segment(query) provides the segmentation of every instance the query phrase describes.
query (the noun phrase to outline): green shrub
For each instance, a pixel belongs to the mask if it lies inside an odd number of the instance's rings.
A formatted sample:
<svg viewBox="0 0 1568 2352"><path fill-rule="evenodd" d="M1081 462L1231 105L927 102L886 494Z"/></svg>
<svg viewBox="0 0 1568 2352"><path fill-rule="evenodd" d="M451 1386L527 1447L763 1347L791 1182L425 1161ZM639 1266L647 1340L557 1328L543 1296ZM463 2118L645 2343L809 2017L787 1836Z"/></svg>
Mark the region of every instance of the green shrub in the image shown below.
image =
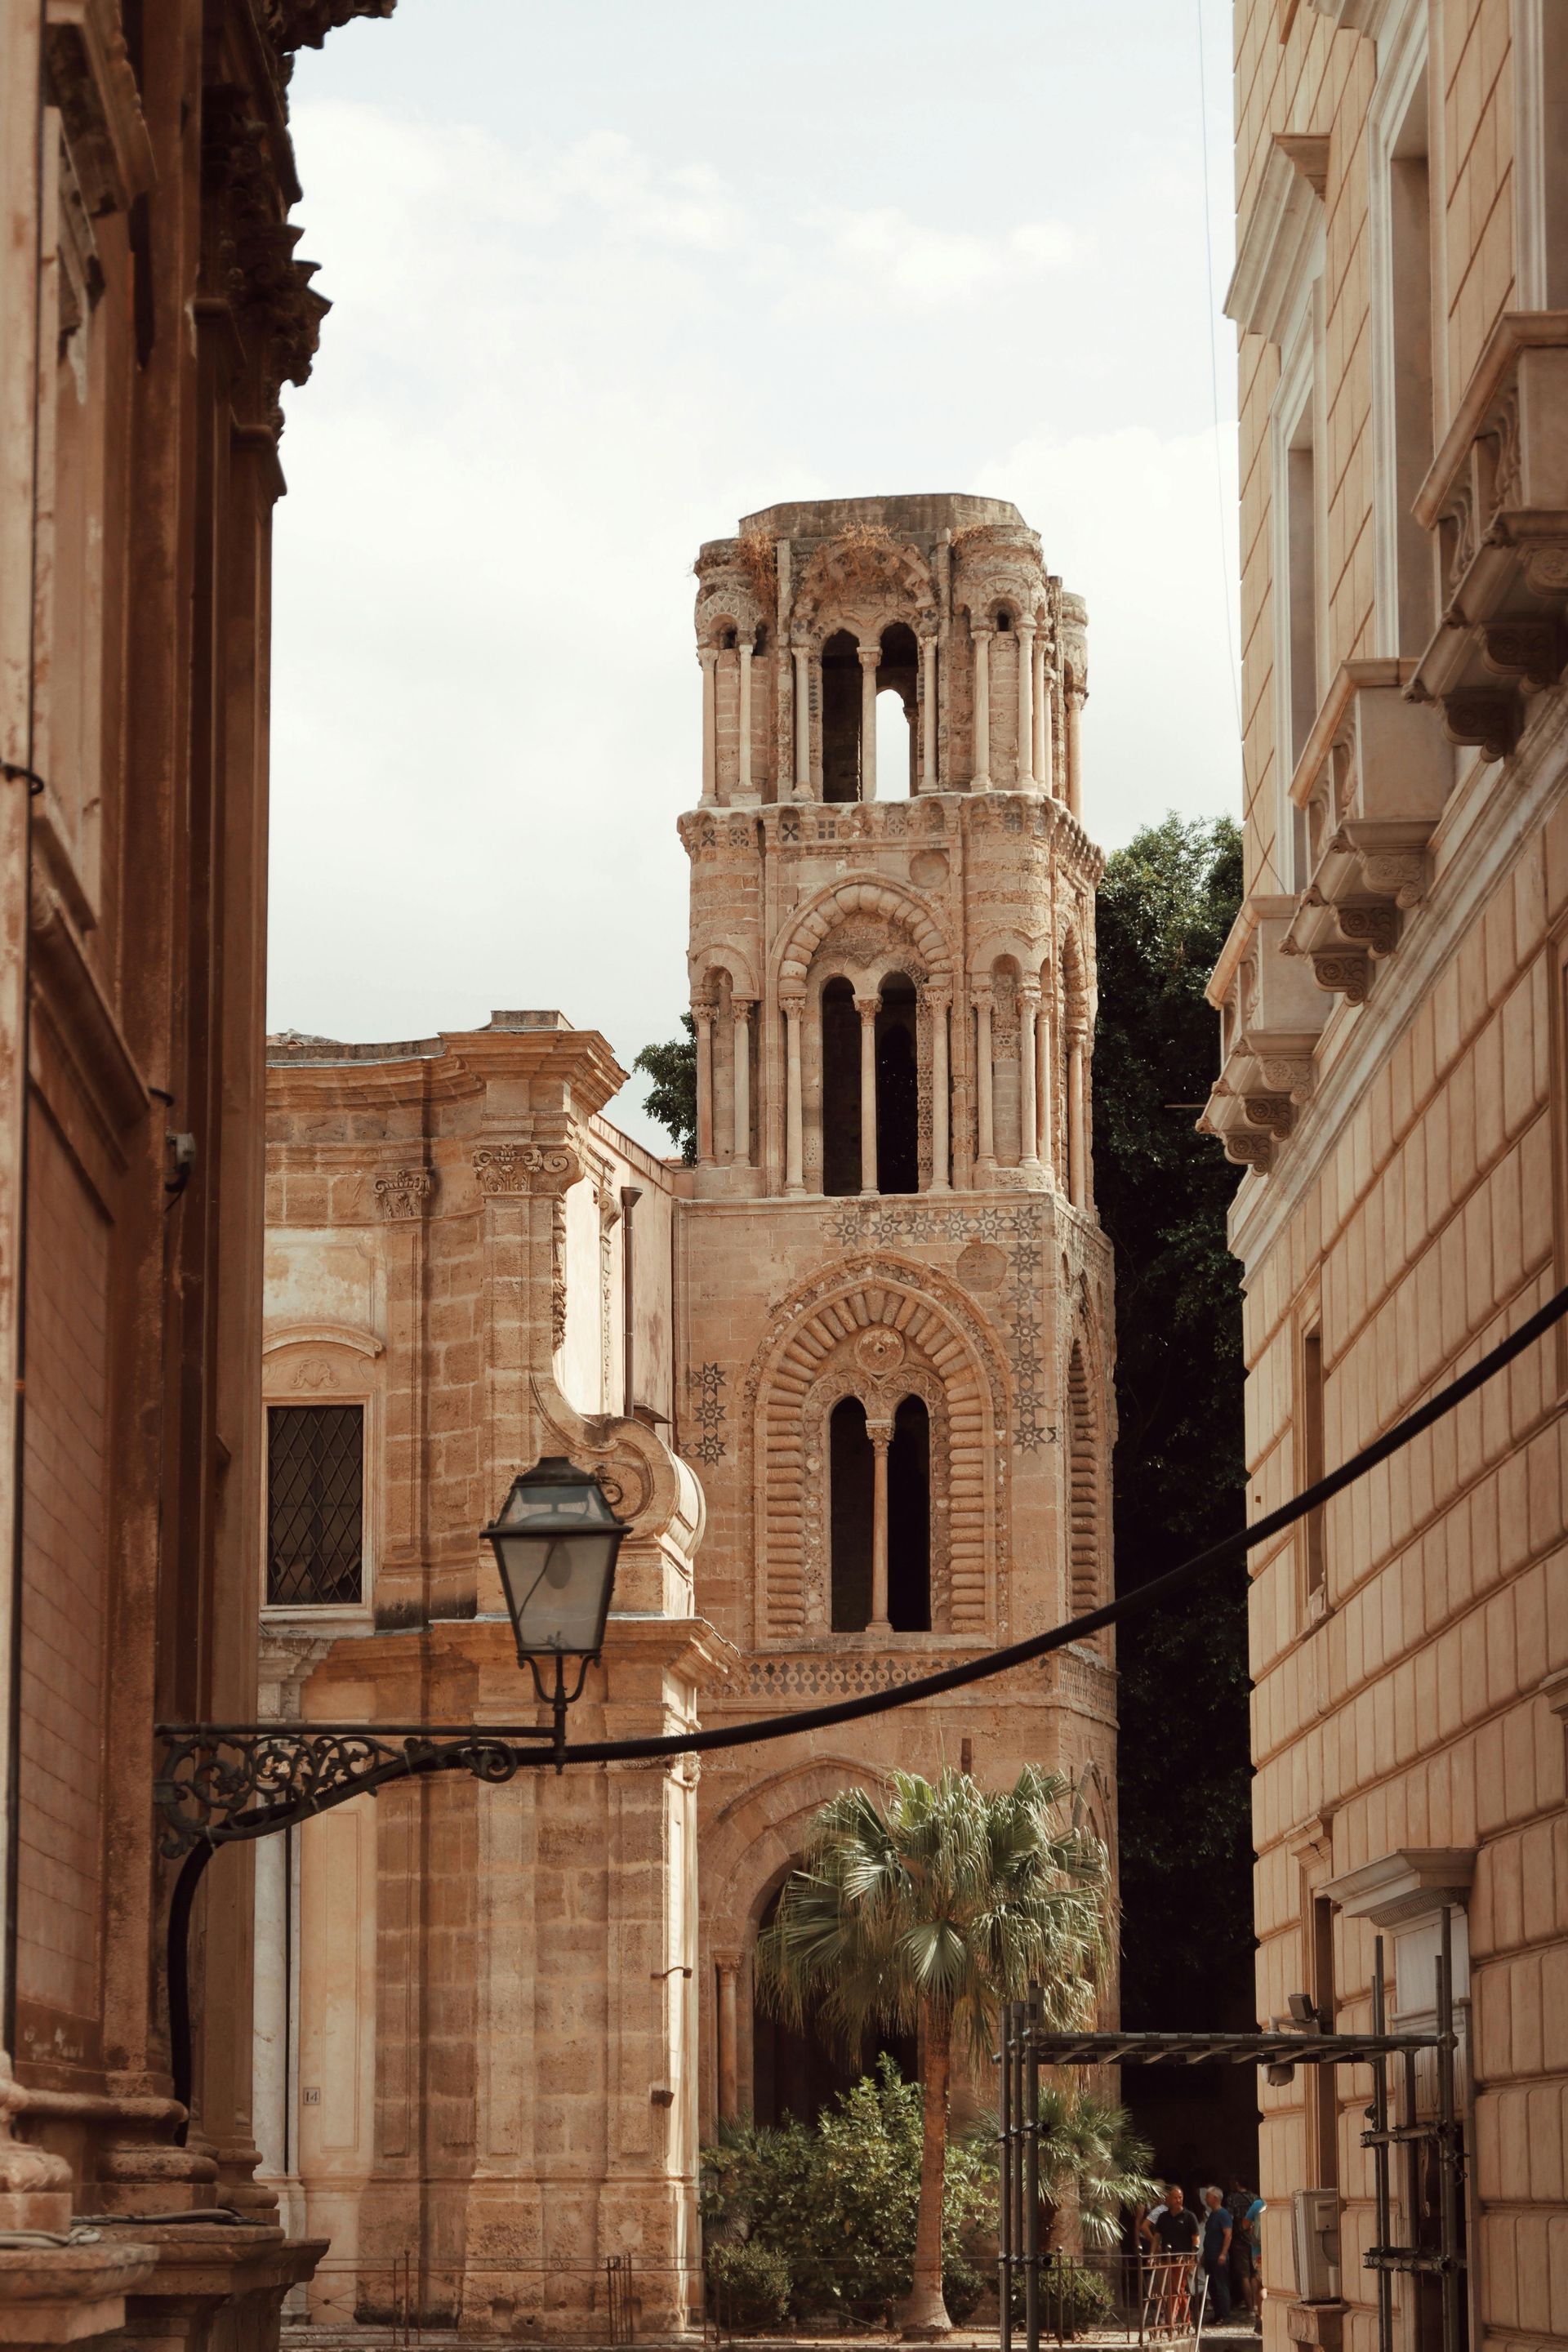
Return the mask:
<svg viewBox="0 0 1568 2352"><path fill-rule="evenodd" d="M773 2247L746 2241L724 2241L709 2248L705 2266L708 2293L708 2315L721 2333L759 2334L778 2329L787 2318L792 2302L792 2282L789 2266L784 2255Z"/></svg>
<svg viewBox="0 0 1568 2352"><path fill-rule="evenodd" d="M864 2322L882 2319L910 2287L921 2152L921 2091L884 2054L874 2079L863 2076L811 2130L792 2120L777 2128L731 2125L702 2157L702 2210L710 2244L735 2239L774 2249L785 2258L792 2283L790 2311L795 2318L835 2312ZM994 2154L981 2142L954 2137L948 2146L944 2208L943 2281L951 2315L960 2319L974 2310L987 2281L971 2254L973 2241L994 2225L996 2182Z"/></svg>

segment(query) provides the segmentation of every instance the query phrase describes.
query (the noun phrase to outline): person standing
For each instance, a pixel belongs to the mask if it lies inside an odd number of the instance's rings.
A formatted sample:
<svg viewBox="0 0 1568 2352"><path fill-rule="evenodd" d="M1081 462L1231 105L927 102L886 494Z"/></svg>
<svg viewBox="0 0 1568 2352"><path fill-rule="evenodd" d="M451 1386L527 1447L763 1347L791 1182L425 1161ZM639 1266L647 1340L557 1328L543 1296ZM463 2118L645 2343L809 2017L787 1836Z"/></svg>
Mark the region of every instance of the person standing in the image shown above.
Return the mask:
<svg viewBox="0 0 1568 2352"><path fill-rule="evenodd" d="M1217 2186L1209 2186L1202 2191L1205 2210L1202 2242L1201 2265L1208 2283L1208 2296L1215 2319L1222 2323L1229 2319L1231 2309L1228 2268L1228 2258L1233 2238L1232 2216L1225 2202L1223 2192Z"/></svg>
<svg viewBox="0 0 1568 2352"><path fill-rule="evenodd" d="M1256 2326L1259 2322L1258 2294L1258 2249L1254 2234L1253 2210L1262 2210L1255 2192L1232 2175L1225 2202L1232 2219L1232 2235L1228 2262L1232 2304L1238 2302L1252 2317Z"/></svg>
<svg viewBox="0 0 1568 2352"><path fill-rule="evenodd" d="M1184 2190L1174 2183L1166 2189L1164 2204L1152 2210L1142 2226L1150 2251L1174 2262L1165 2276L1168 2283L1159 2298L1161 2319L1166 2323L1184 2326L1190 2316L1189 2283L1193 2256L1199 2244L1201 2231L1197 2217L1185 2209Z"/></svg>

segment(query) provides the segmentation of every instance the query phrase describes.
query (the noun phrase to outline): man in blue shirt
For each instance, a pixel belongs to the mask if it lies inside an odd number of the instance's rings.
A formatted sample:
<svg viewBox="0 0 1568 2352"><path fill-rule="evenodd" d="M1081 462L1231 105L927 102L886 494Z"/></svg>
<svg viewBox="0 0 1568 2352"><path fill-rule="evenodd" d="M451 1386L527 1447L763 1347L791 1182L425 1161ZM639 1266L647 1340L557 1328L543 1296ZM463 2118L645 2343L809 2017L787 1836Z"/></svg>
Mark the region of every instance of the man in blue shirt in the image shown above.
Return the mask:
<svg viewBox="0 0 1568 2352"><path fill-rule="evenodd" d="M1208 2300L1213 2317L1220 2323L1229 2319L1231 2309L1228 2273L1228 2257L1232 2235L1232 2218L1218 2186L1209 2186L1203 2190L1205 2211L1201 2256L1202 2266L1208 2282Z"/></svg>

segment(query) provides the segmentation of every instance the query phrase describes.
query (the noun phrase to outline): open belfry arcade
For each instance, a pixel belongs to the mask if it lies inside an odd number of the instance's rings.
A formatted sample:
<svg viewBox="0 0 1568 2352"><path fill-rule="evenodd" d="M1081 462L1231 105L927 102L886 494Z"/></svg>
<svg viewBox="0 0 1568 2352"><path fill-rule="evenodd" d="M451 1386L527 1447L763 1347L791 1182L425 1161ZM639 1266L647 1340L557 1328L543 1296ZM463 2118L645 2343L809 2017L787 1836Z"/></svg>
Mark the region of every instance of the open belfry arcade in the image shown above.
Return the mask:
<svg viewBox="0 0 1568 2352"><path fill-rule="evenodd" d="M1011 504L970 496L779 506L700 550L696 621L702 713L700 796L679 823L691 866L689 971L697 1064L696 1164L654 1157L602 1116L624 1078L603 1038L550 1012L498 1013L485 1029L387 1046L280 1036L269 1051L265 1351L268 1478L262 1713L323 1722L518 1724L534 1714L481 1529L519 1467L552 1454L594 1469L628 1525L603 1657L574 1714L573 1739L679 1733L877 1689L1053 1624L1110 1594L1111 1264L1095 1213L1089 1141L1097 852L1080 823L1086 618ZM754 2001L754 1945L819 1803L840 1788L960 1765L994 1787L1031 1761L1069 1774L1082 1815L1114 1846L1114 1668L1107 1635L994 1681L851 1726L695 1759L385 1788L258 1848L256 2116L263 2165L296 2229L332 2242L305 2295L318 2318L390 2312L410 2264L425 2316L510 2333L602 2328L606 2262L629 2261L641 2329L690 2326L700 2303L697 2150L724 2117L812 2115L848 2076L842 2053L784 2028Z"/></svg>

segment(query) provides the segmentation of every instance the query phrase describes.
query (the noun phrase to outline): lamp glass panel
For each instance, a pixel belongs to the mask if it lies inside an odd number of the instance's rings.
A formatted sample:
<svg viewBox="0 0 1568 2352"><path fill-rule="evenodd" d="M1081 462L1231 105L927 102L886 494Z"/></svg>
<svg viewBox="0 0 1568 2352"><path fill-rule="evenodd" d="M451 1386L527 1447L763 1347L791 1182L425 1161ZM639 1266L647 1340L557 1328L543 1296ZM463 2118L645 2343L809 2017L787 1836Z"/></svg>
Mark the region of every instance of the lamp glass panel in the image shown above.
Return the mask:
<svg viewBox="0 0 1568 2352"><path fill-rule="evenodd" d="M527 1535L500 1533L494 1539L521 1648L524 1653L588 1654L599 1647L617 1545L616 1535L584 1531L578 1517L559 1533L540 1531L535 1517Z"/></svg>

